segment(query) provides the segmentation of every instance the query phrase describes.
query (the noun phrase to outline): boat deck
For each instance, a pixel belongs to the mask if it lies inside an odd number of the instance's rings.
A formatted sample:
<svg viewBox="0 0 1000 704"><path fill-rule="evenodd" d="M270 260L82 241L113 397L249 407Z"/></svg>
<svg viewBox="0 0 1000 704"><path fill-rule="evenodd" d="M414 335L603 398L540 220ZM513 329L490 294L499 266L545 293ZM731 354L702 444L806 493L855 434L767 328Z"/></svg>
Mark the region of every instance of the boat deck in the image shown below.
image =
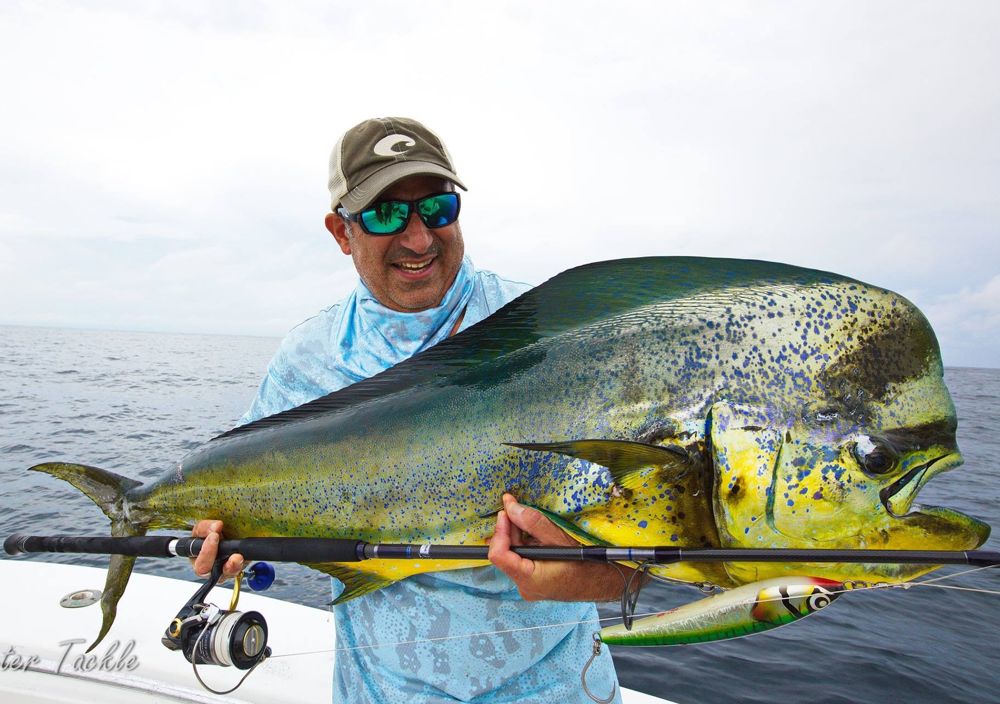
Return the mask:
<svg viewBox="0 0 1000 704"><path fill-rule="evenodd" d="M199 685L189 663L179 654L163 647L159 639L177 609L196 591L194 582L133 573L126 597L121 600L115 625L106 639L89 655L84 652L101 625L100 605L64 609L59 600L78 590L104 588L104 569L22 560L1 559L0 576L6 608L0 633L0 700L6 704L43 704L93 702L112 704L160 702L248 703L261 704L329 704L332 700L332 678L334 638L333 613L245 592L240 596L240 611L257 610L264 614L269 624L269 643L275 653L312 653L288 658L273 657L262 663L236 692L223 696L213 695ZM244 673L236 669L205 666L197 670L208 684L219 691L231 688ZM665 700L623 688L624 704L665 704ZM224 607L229 605L230 589L215 589L211 601Z"/></svg>

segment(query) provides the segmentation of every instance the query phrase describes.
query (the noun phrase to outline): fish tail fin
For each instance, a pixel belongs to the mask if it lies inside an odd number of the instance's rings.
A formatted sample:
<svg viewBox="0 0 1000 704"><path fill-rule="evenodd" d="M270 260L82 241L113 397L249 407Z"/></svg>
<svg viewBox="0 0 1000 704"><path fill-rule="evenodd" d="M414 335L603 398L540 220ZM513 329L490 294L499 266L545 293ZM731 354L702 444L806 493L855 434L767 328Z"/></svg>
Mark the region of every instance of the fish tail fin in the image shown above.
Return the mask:
<svg viewBox="0 0 1000 704"><path fill-rule="evenodd" d="M128 514L125 493L142 483L96 467L67 463L46 463L30 467L31 471L43 472L68 482L83 493L102 509L111 521L111 534L115 537L145 536L148 524L131 520ZM101 601L103 617L101 629L96 639L88 648L88 652L97 646L109 631L116 617L118 603L128 583L135 560L134 556L112 555Z"/></svg>

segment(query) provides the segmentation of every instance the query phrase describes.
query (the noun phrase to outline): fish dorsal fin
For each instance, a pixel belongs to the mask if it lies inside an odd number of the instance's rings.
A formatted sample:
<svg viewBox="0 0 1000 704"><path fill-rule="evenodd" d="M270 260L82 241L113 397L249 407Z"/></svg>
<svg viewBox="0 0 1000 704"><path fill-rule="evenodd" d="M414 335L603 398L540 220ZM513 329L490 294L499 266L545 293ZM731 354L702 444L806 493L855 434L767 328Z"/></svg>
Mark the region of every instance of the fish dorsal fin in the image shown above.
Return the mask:
<svg viewBox="0 0 1000 704"><path fill-rule="evenodd" d="M689 257L646 257L593 263L567 270L515 299L489 317L441 343L370 378L300 406L233 429L214 439L222 438L297 421L381 398L410 388L445 383L489 386L499 372L531 368L546 356L536 343L584 328L649 305L724 287L769 284L804 284L844 280L837 275L770 262Z"/></svg>
<svg viewBox="0 0 1000 704"><path fill-rule="evenodd" d="M593 439L585 439L564 442L544 443L505 443L512 446L527 450L551 452L589 461L609 469L616 483L623 488L633 488L644 481L649 470L660 469L667 481L675 481L683 476L690 467L690 458L684 449L673 446L661 446L625 440Z"/></svg>

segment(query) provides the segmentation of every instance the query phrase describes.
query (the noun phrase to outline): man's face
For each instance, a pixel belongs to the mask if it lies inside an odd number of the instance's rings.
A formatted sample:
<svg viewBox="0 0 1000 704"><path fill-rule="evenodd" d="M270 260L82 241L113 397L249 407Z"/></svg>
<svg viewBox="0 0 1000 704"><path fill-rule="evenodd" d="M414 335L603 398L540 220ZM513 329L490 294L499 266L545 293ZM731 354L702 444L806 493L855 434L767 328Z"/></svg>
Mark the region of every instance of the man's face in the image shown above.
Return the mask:
<svg viewBox="0 0 1000 704"><path fill-rule="evenodd" d="M357 222L346 223L336 212L326 215L326 225L345 254L351 255L362 281L384 306L397 311L414 312L437 306L453 282L464 257L464 244L459 222L436 229L428 229L416 213L412 214L405 230L393 236L375 236L367 234ZM429 176L414 176L398 182L380 194L378 200L396 199L414 201L431 194L452 190L451 183L442 179Z"/></svg>

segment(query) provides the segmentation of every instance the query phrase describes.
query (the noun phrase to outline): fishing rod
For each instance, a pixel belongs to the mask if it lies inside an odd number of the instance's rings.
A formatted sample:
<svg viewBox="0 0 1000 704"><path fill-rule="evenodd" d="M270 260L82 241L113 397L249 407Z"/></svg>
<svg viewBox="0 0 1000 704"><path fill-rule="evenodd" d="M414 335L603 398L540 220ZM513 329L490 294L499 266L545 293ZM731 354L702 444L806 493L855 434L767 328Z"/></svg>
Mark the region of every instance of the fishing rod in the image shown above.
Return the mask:
<svg viewBox="0 0 1000 704"><path fill-rule="evenodd" d="M697 548L664 546L642 547L586 546L573 547L551 546L518 546L510 549L522 557L534 560L558 560L604 562L634 562L659 565L687 562L781 562L967 565L982 567L1000 566L1000 551L979 550L957 551L924 550L750 548ZM484 545L389 544L347 539L278 537L223 540L218 545L218 557L223 558L238 553L248 560L268 560L276 562L354 562L377 559L488 560L489 547ZM10 555L44 552L100 554L153 557L197 557L205 545L203 538L160 536L123 537L86 536L32 536L13 534L4 541L4 550Z"/></svg>
<svg viewBox="0 0 1000 704"><path fill-rule="evenodd" d="M285 562L356 562L373 559L488 560L488 545L384 544L351 539L284 537L232 539L220 541L211 574L167 626L161 641L167 648L184 653L201 685L215 694L228 694L240 686L254 669L270 656L267 622L258 611L236 611L242 578L246 573L248 586L257 592L268 588L274 579L274 568L262 561ZM956 551L845 549L765 549L587 546L516 546L510 550L532 560L565 560L604 563L635 562L640 568L623 580L621 629L631 631L643 573L649 566L688 562L750 562L859 563L1000 566L1000 552L983 550ZM838 596L834 582L813 578L790 578L742 586L727 595L719 594L686 607L694 619L680 608L674 618L702 624L679 635L665 636L658 631L675 627L644 619L636 634L624 637L613 628L595 633L592 654L580 675L587 696L600 704L612 702L615 690L607 698L593 695L585 678L604 641L624 645L648 642L695 642L741 635L777 627L814 612ZM34 536L13 533L3 543L7 555L42 552L100 554L163 558L199 556L206 540L193 537L153 536L114 537L100 536ZM206 602L209 591L221 580L223 564L235 553L255 563L237 577L228 611ZM208 686L198 673L197 664L231 665L246 672L233 688L221 692ZM733 622L725 633L703 628L704 623L716 624L722 614ZM778 598L785 608L768 610L766 602ZM837 586L848 590L864 585L843 583ZM714 612L705 602L715 599Z"/></svg>

